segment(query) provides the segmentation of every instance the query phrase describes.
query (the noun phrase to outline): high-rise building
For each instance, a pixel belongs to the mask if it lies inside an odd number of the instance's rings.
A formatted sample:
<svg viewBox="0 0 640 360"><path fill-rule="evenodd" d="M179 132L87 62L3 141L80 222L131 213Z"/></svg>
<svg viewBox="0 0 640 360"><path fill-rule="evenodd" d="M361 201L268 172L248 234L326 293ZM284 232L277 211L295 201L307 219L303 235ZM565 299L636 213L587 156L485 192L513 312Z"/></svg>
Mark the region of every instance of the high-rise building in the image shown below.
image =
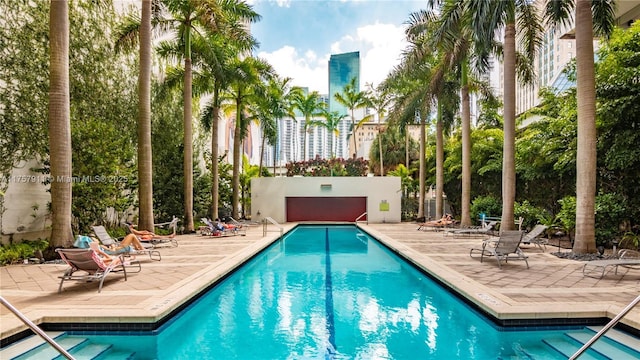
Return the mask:
<svg viewBox="0 0 640 360"><path fill-rule="evenodd" d="M360 79L360 61L359 52L348 52L350 53L336 54L331 55L328 65L329 91L329 110L341 113L349 116L341 121L338 127L339 132L336 147L336 156L346 158L350 157L348 140L350 136L351 115L346 107L335 100L335 94L341 93L346 85L354 78L356 79L356 91L359 91Z"/></svg>
<svg viewBox="0 0 640 360"><path fill-rule="evenodd" d="M538 95L539 90L545 86L556 92L561 92L576 84L569 82L563 70L576 55L575 42L575 25L571 22L555 27L545 26L541 45L536 56L534 66L536 78L533 84L527 85L517 84L516 93L516 113L520 114L538 105L541 100ZM640 17L640 0L618 1L614 16L616 26L626 28L630 26L632 22ZM541 0L535 0L540 15L543 14L545 1ZM594 38L594 50L598 48L600 39ZM500 63L499 68L502 72L502 64ZM499 86L503 84L493 84Z"/></svg>
<svg viewBox="0 0 640 360"><path fill-rule="evenodd" d="M329 99L330 111L337 111L343 114L347 114L348 109L343 105L335 101L335 94L341 93L346 85L354 78L356 78L356 82L357 90L359 90L360 78L360 63L359 52L354 52L339 54L334 54L330 56L328 67L329 87Z"/></svg>

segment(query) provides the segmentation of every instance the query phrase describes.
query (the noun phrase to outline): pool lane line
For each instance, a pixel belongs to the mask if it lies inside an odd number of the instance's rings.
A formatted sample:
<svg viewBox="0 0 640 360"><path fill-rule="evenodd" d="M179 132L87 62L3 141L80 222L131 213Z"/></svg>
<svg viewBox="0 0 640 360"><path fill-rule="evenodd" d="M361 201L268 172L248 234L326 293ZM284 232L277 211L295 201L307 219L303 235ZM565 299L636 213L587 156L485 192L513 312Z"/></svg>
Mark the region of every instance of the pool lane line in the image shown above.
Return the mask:
<svg viewBox="0 0 640 360"><path fill-rule="evenodd" d="M330 242L329 244L329 228L326 228L325 235L325 270L326 274L325 279L325 305L327 328L329 335L329 343L327 347L327 352L324 359L332 359L335 354L336 345L335 342L335 323L334 316L333 295L331 271Z"/></svg>

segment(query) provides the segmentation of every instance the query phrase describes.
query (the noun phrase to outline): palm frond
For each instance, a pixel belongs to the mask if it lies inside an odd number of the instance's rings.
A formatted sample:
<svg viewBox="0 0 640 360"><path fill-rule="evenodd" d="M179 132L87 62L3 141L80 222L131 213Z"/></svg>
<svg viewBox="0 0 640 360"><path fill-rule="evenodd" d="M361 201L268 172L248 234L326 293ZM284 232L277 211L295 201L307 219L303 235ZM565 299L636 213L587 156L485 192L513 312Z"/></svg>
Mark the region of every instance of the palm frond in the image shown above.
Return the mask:
<svg viewBox="0 0 640 360"><path fill-rule="evenodd" d="M542 35L544 32L541 22L541 20L538 15L538 10L534 4L528 0L517 0L517 6L516 8L518 12L516 30L517 28L517 41L526 56L533 62L537 53L537 50L542 43Z"/></svg>
<svg viewBox="0 0 640 360"><path fill-rule="evenodd" d="M117 24L114 32L115 44L115 51L131 51L137 47L139 39L140 19L140 14L136 12L130 12L125 16L121 22Z"/></svg>
<svg viewBox="0 0 640 360"><path fill-rule="evenodd" d="M551 26L555 26L559 25L566 26L570 26L572 23L572 15L575 4L574 0L547 0L544 11L546 23Z"/></svg>
<svg viewBox="0 0 640 360"><path fill-rule="evenodd" d="M593 15L593 26L595 34L607 38L611 35L615 26L615 14L616 6L614 0L601 0L597 1L593 1L591 6Z"/></svg>

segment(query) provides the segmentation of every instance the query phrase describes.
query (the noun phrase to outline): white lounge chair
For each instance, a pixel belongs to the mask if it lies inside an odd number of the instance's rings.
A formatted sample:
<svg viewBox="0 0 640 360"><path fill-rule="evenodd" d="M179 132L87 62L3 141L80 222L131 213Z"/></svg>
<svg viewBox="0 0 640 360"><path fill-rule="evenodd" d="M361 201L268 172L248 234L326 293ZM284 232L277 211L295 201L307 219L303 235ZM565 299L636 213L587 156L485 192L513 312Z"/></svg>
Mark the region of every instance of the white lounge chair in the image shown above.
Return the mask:
<svg viewBox="0 0 640 360"><path fill-rule="evenodd" d="M116 247L119 243L118 240L111 237L104 226L93 226L92 228L95 235L100 241L103 245L108 246L115 245ZM159 251L155 249L153 245L145 242L141 242L145 249L146 250L136 250L135 253L129 253L125 255L148 254L151 260L161 261L161 255Z"/></svg>
<svg viewBox="0 0 640 360"><path fill-rule="evenodd" d="M497 226L497 221L490 221L481 227L475 228L469 228L453 229L445 231L444 236L465 237L482 236L491 235L495 230L496 224Z"/></svg>
<svg viewBox="0 0 640 360"><path fill-rule="evenodd" d="M500 269L502 265L502 260L506 263L509 259L516 260L524 260L528 269L529 267L527 257L519 247L523 235L521 231L517 230L505 230L500 235L499 240L489 240L483 241L482 248L472 248L470 251L470 256L473 257L474 252L480 252L481 256L481 263L485 255L490 256L494 256L498 263Z"/></svg>
<svg viewBox="0 0 640 360"><path fill-rule="evenodd" d="M206 236L223 237L240 235L245 236L246 234L246 229L241 225L237 225L233 224L228 227L216 220L215 223L207 218L201 218L201 220L207 225L200 228L201 235Z"/></svg>
<svg viewBox="0 0 640 360"><path fill-rule="evenodd" d="M583 267L583 275L586 276L599 278L603 278L605 274L614 269L614 274L617 275L618 267L630 269L640 270L640 253L632 250L621 250L617 259L595 260L586 262Z"/></svg>
<svg viewBox="0 0 640 360"><path fill-rule="evenodd" d="M528 244L532 243L539 247L543 252L546 250L546 244L548 244L548 239L539 236L545 232L547 228L545 225L537 224L533 229L523 236L522 241L523 244ZM543 248L544 245L544 250Z"/></svg>

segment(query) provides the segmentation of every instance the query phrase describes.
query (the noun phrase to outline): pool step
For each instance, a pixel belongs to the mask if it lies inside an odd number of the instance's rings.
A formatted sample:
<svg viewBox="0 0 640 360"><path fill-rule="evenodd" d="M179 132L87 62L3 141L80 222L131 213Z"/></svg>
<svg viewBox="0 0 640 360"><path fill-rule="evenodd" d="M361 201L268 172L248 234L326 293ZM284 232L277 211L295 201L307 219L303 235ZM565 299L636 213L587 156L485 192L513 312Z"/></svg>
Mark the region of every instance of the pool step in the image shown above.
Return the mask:
<svg viewBox="0 0 640 360"><path fill-rule="evenodd" d="M46 333L51 337L66 350L77 360L119 359L131 359L135 358L135 354L121 351L113 349L113 345L93 343L86 338L74 337L69 337L62 333ZM65 357L58 353L53 347L37 336L33 335L0 351L0 359L22 360L25 359L65 359Z"/></svg>
<svg viewBox="0 0 640 360"><path fill-rule="evenodd" d="M605 335L591 346L580 358L581 360L586 359L599 359L628 360L640 359L640 348L640 340L634 337L613 329L608 331ZM600 328L594 327L578 331L567 331L564 336L544 339L543 342L565 356L570 357L595 335Z"/></svg>
<svg viewBox="0 0 640 360"><path fill-rule="evenodd" d="M26 338L20 340L5 347L0 350L0 359L13 359L18 356L46 342L38 336L33 335ZM45 332L50 338L54 339L63 334L63 332Z"/></svg>

